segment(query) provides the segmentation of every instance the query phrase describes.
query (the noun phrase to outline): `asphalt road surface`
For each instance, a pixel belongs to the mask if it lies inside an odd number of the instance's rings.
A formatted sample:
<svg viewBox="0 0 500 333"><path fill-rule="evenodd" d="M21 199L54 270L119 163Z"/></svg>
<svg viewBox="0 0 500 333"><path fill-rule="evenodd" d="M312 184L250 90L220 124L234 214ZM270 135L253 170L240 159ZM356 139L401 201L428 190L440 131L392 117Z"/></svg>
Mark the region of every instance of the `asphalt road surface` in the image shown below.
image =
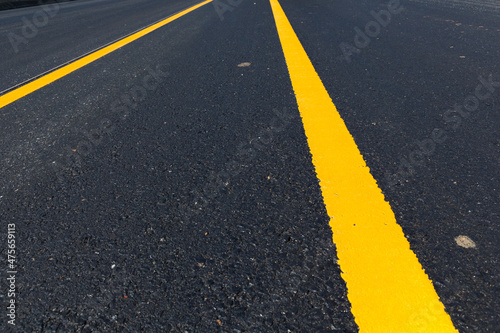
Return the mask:
<svg viewBox="0 0 500 333"><path fill-rule="evenodd" d="M0 11L0 174L1 332L500 332L499 260L500 146L500 2L487 0L328 1L324 0L221 0L200 4L199 0L84 0Z"/></svg>

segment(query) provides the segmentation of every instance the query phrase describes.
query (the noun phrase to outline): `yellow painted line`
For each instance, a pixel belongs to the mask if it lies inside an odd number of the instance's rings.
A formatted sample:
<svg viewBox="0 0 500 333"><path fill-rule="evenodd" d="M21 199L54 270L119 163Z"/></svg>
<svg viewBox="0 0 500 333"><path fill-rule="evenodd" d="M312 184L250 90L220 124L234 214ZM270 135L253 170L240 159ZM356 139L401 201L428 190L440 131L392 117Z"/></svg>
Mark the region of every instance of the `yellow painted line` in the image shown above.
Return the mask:
<svg viewBox="0 0 500 333"><path fill-rule="evenodd" d="M278 32L313 159L333 233L333 240L336 245L342 276L346 283L352 312L361 332L372 333L379 332L383 333L394 332L400 333L419 332L428 333L457 332L436 293L432 284L409 245L401 228L397 223L394 214L370 172L358 148L314 68L277 0L270 0Z"/></svg>
<svg viewBox="0 0 500 333"><path fill-rule="evenodd" d="M188 8L161 21L143 29L110 45L96 51L67 65L45 75L12 91L0 96L0 109L9 104L57 80L83 67L108 54L154 31L179 18L213 1L214 0L207 0Z"/></svg>

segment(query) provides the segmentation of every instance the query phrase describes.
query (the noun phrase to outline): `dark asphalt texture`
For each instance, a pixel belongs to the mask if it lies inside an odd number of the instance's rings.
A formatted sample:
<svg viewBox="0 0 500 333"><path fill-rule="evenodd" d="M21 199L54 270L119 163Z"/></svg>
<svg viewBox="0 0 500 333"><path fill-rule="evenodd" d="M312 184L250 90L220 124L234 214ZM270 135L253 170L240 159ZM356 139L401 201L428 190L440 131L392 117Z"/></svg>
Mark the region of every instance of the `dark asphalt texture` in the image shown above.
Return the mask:
<svg viewBox="0 0 500 333"><path fill-rule="evenodd" d="M8 223L16 224L17 268L17 314L15 330L1 313L0 332L357 332L338 264L330 227L268 0L245 0L221 19L211 3L35 92L0 110L0 185L1 257L6 258ZM386 9L388 1L280 0L281 5L391 206L411 245L459 332L498 332L500 324L498 253L500 140L499 135L500 85L467 116L446 112L474 92L480 77L500 82L500 13L492 2L452 0L453 6L430 0L403 1L403 10L348 62L342 57L341 43L354 44L355 27L364 28L373 18L369 11ZM7 37L9 32L20 34L23 16L30 18L39 6L0 12L0 91L190 6L197 1L84 0L60 5L59 12L15 53ZM421 141L431 137L436 127L448 137L405 174L398 171ZM474 240L476 248L461 248L454 240L462 234ZM1 304L7 304L6 269L2 269Z"/></svg>
<svg viewBox="0 0 500 333"><path fill-rule="evenodd" d="M69 1L77 1L75 0L22 0L0 0L0 10L8 10L27 7L34 6L38 6L49 3L59 3Z"/></svg>
<svg viewBox="0 0 500 333"><path fill-rule="evenodd" d="M0 39L0 53L1 57L0 70L2 77L0 84L0 91L7 89L33 77L71 60L144 27L180 11L199 2L195 0L169 0L166 6L165 1L151 0L86 0L77 2L47 4L43 6L17 9L1 12Z"/></svg>

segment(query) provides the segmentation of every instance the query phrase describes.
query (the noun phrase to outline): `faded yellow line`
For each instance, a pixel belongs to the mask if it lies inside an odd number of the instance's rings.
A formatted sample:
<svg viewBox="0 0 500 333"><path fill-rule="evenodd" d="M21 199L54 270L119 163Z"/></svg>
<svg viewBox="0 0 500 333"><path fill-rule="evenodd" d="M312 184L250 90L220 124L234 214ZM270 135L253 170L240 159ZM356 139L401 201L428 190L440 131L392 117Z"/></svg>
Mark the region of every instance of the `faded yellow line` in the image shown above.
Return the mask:
<svg viewBox="0 0 500 333"><path fill-rule="evenodd" d="M436 333L456 331L437 294L404 235L389 204L385 199L354 141L277 0L270 0L278 32L313 159L333 233L333 240L336 245L342 276L346 283L352 312L361 332L372 333L377 332L386 333L391 332L404 333L415 332Z"/></svg>
<svg viewBox="0 0 500 333"><path fill-rule="evenodd" d="M9 104L57 80L120 48L148 34L153 31L158 29L171 22L213 1L214 0L207 0L182 11L159 22L141 30L108 46L96 51L65 66L47 74L31 82L1 96L0 97L0 109Z"/></svg>

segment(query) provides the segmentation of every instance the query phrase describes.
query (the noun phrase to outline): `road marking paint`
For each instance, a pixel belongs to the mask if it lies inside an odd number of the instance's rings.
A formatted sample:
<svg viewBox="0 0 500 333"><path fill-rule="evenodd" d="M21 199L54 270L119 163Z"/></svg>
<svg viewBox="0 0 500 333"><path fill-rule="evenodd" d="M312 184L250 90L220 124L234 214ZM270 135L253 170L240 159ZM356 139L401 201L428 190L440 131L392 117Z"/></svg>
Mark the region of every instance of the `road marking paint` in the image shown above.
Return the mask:
<svg viewBox="0 0 500 333"><path fill-rule="evenodd" d="M279 36L310 149L330 221L343 278L346 283L352 312L361 332L403 333L408 332L457 332L444 308L431 282L418 261L395 218L394 214L372 175L354 141L277 0L270 0Z"/></svg>
<svg viewBox="0 0 500 333"><path fill-rule="evenodd" d="M154 31L179 18L213 1L214 0L207 0L188 8L182 11L156 23L120 40L66 65L51 72L1 96L0 97L0 109L9 104L57 80L79 69L112 52Z"/></svg>

